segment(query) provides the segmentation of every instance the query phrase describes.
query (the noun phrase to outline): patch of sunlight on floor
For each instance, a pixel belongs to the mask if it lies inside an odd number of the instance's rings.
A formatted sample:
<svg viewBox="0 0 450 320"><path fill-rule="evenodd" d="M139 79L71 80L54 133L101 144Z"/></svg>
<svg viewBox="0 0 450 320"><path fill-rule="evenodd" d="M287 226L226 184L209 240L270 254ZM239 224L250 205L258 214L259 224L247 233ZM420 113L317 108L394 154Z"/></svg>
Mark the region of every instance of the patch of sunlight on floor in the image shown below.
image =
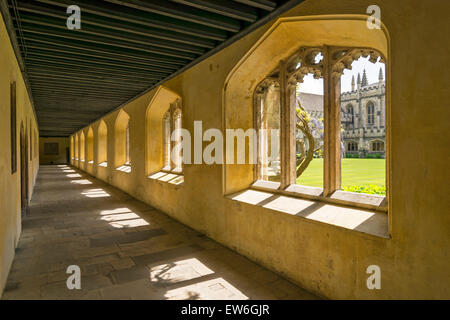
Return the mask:
<svg viewBox="0 0 450 320"><path fill-rule="evenodd" d="M250 299L246 296L239 290L224 279L220 277L211 280L207 280L171 290L167 291L165 294L166 299L185 300L246 300Z"/></svg>
<svg viewBox="0 0 450 320"><path fill-rule="evenodd" d="M74 178L83 177L79 174L67 174L66 176L70 178Z"/></svg>
<svg viewBox="0 0 450 320"><path fill-rule="evenodd" d="M87 164L93 164L95 162L92 160L87 162L89 163Z"/></svg>
<svg viewBox="0 0 450 320"><path fill-rule="evenodd" d="M132 210L128 208L124 207L123 208L119 208L108 210L102 210L100 213L100 215L120 214L121 213L132 213Z"/></svg>
<svg viewBox="0 0 450 320"><path fill-rule="evenodd" d="M118 221L110 222L109 223L112 227L120 229L123 228L131 228L150 225L148 222L141 218L137 218L139 219L122 220Z"/></svg>
<svg viewBox="0 0 450 320"><path fill-rule="evenodd" d="M81 179L79 180L72 180L71 183L76 184L84 185L88 185L93 184L92 182L86 179Z"/></svg>
<svg viewBox="0 0 450 320"><path fill-rule="evenodd" d="M109 194L102 189L98 188L96 189L89 189L85 191L84 190L81 194L87 197L91 198L106 197L110 197L110 194Z"/></svg>
<svg viewBox="0 0 450 320"><path fill-rule="evenodd" d="M101 217L101 220L108 221L116 221L133 219L140 218L140 216L139 216L133 212L128 212L124 213L114 214L106 215Z"/></svg>
<svg viewBox="0 0 450 320"><path fill-rule="evenodd" d="M150 279L152 283L156 286L165 286L174 284L182 281L186 281L198 278L204 276L209 275L215 273L207 267L196 258L192 258L190 259L182 260L150 267Z"/></svg>
<svg viewBox="0 0 450 320"><path fill-rule="evenodd" d="M105 161L103 162L98 164L98 166L105 167L107 167L107 162Z"/></svg>
<svg viewBox="0 0 450 320"><path fill-rule="evenodd" d="M116 170L128 173L132 172L131 171L131 166L127 165L124 165L117 167Z"/></svg>
<svg viewBox="0 0 450 320"><path fill-rule="evenodd" d="M75 173L76 171L72 169L65 169L61 171L64 173Z"/></svg>

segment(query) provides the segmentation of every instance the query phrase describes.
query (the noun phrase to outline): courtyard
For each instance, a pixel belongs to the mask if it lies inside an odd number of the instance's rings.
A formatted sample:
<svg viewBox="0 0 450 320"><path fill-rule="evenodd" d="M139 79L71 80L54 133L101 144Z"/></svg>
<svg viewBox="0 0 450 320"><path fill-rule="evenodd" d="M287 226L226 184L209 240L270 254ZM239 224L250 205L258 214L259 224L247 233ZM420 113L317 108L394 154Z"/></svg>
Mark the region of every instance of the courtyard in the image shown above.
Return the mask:
<svg viewBox="0 0 450 320"><path fill-rule="evenodd" d="M360 159L346 158L342 160L342 180L341 185L344 190L349 191L356 191L355 187L372 186L385 187L385 159ZM297 178L297 184L315 187L323 187L323 159L317 158L312 160L308 167L301 177Z"/></svg>

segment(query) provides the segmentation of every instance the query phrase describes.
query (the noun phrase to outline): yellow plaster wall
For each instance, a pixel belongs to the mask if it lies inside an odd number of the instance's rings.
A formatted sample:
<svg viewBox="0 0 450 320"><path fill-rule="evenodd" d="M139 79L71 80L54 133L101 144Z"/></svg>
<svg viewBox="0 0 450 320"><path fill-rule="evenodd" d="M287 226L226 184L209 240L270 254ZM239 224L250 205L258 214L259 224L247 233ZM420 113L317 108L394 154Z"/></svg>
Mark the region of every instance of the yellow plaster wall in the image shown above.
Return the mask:
<svg viewBox="0 0 450 320"><path fill-rule="evenodd" d="M157 88L127 104L123 109L130 117L130 130L132 169L129 174L114 169L114 125L119 111L115 111L103 118L108 128L108 168L93 166L91 173L159 209L186 224L317 294L329 298L450 298L449 254L450 250L450 223L448 189L449 174L448 129L449 73L443 70L448 63L449 42L442 40L441 35L448 33L447 13L450 8L448 1L403 1L377 0L381 10L381 18L389 33L390 80L391 84L389 190L390 239L385 239L255 206L234 202L224 196L224 168L220 165L184 165L184 186L176 186L147 178L145 121L147 108L157 92ZM224 129L227 121L224 106L223 87L231 71L272 25L273 21L164 84L166 88L181 96L184 110L183 127L193 133L193 122L200 119L203 123L203 130L210 128ZM344 14L362 15L373 0L344 0L338 1L308 0L286 13L284 17ZM366 267L374 264L381 267L381 290L368 290L366 286ZM243 87L252 87L257 78L241 82ZM239 181L240 174L235 173L226 180ZM272 63L261 59L260 64ZM80 162L73 161L74 165L80 167ZM282 34L278 41L284 42Z"/></svg>
<svg viewBox="0 0 450 320"><path fill-rule="evenodd" d="M44 165L55 164L67 164L66 148L70 148L70 143L69 138L63 137L41 137L40 139L39 146L40 164ZM58 151L59 151L58 155L46 155L44 152L44 143L58 143Z"/></svg>
<svg viewBox="0 0 450 320"><path fill-rule="evenodd" d="M28 154L29 180L29 199L31 196L39 164L39 157L36 151L36 139L39 139L37 124L27 92L24 81L9 38L2 16L0 15L0 127L0 240L0 297L3 291L14 256L14 251L20 236L21 230L20 178L21 165L20 160L20 133L21 123L27 130L29 140L30 129L33 136L32 141L32 160ZM11 175L11 169L10 98L10 83L16 81L17 109L16 117L17 121L17 171Z"/></svg>

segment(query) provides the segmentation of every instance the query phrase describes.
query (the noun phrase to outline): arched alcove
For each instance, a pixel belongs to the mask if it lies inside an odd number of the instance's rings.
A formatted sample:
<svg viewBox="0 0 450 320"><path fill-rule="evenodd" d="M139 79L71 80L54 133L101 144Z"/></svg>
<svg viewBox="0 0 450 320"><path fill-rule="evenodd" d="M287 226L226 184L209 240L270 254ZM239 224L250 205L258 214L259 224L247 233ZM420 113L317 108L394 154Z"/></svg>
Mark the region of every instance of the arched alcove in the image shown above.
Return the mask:
<svg viewBox="0 0 450 320"><path fill-rule="evenodd" d="M76 133L75 136L75 149L74 147L75 153L75 160L79 161L79 140L78 133Z"/></svg>
<svg viewBox="0 0 450 320"><path fill-rule="evenodd" d="M75 156L74 143L74 136L71 136L70 139L70 154L71 160L73 160Z"/></svg>
<svg viewBox="0 0 450 320"><path fill-rule="evenodd" d="M86 161L89 163L93 163L94 157L93 159L94 153L94 135L93 131L91 127L89 127L87 135L87 139L86 143L87 145L86 152Z"/></svg>
<svg viewBox="0 0 450 320"><path fill-rule="evenodd" d="M170 170L170 158L168 158L170 153L170 138L171 108L172 106L172 114L177 112L176 109L181 107L180 103L176 106L177 101L181 101L180 96L172 91L162 86L159 85L147 108L146 115L146 151L145 155L146 171L146 175L159 171L167 166L167 169ZM164 123L168 124L164 127ZM167 158L165 162L163 159Z"/></svg>
<svg viewBox="0 0 450 320"><path fill-rule="evenodd" d="M99 165L106 166L107 164L107 128L106 123L102 120L101 119L98 128L98 132L97 137L98 135L97 156L97 161Z"/></svg>
<svg viewBox="0 0 450 320"><path fill-rule="evenodd" d="M384 25L379 29L367 29L367 15L328 15L326 16L292 17L279 19L273 25L249 51L230 72L225 82L223 90L223 130L230 129L241 129L246 130L254 127L254 92L257 86L279 66L281 62L292 56L302 47L321 47L325 46L342 47L371 48L381 53L384 57L388 59L388 35ZM224 182L224 193L229 194L249 187L254 181L254 166L250 164L225 164L223 168ZM227 141L225 136L225 146Z"/></svg>
<svg viewBox="0 0 450 320"><path fill-rule="evenodd" d="M85 136L83 130L80 134L80 159L81 161L85 161Z"/></svg>
<svg viewBox="0 0 450 320"><path fill-rule="evenodd" d="M120 110L118 114L115 122L114 133L114 165L116 168L125 165L130 165L131 161L129 155L130 146L129 143L129 133L130 129L129 125L130 117L124 110Z"/></svg>

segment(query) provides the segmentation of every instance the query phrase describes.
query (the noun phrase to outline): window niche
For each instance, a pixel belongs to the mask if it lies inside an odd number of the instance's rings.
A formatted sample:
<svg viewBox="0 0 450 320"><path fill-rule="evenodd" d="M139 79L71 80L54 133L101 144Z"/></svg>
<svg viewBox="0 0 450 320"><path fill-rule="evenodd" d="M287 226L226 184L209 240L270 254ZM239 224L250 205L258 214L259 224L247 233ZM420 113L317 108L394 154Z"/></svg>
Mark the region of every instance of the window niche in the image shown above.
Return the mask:
<svg viewBox="0 0 450 320"><path fill-rule="evenodd" d="M179 130L182 128L182 119L181 100L177 99L172 103L171 103L169 108L164 115L162 120L163 132L163 166L161 171L166 172L170 172L178 174L182 174L182 154L178 152L175 152L174 148L177 144L181 142L181 135Z"/></svg>
<svg viewBox="0 0 450 320"><path fill-rule="evenodd" d="M280 183L277 189L326 200L334 197L335 192L341 190L341 182L350 175L349 170L354 170L349 166L344 164L347 151L358 155L358 139L362 140L360 130L353 132L358 127L358 123L372 126L381 122L376 117L376 105L371 101L362 104L362 96L372 90L385 101L382 80L371 86L365 71L362 80L358 77L358 95L354 91L354 80L349 94L341 96L341 78L346 70L351 70L353 62L363 59L373 63L384 64L384 58L378 51L368 48L338 47L329 46L313 47L304 46L287 59L281 61L278 67L269 74L254 90L254 124L259 133L258 138L258 161L255 171L255 180L276 181ZM281 141L267 134L266 129L279 129ZM269 152L271 144L279 141L280 153L274 155ZM369 185L372 181L370 175L361 174L359 183ZM370 147L372 152L384 150L384 144L373 142ZM352 104L344 102L351 95L361 107L355 110ZM366 109L367 122L358 117L362 108ZM373 193L364 188L345 190L362 193ZM344 196L340 198L355 200L356 204L361 199L353 196ZM384 164L380 176L384 186L385 170ZM385 200L381 197L376 201L369 201L380 205ZM360 160L362 167L367 165ZM363 135L368 131L365 127Z"/></svg>
<svg viewBox="0 0 450 320"><path fill-rule="evenodd" d="M146 116L146 169L148 178L176 185L182 185L184 181L182 159L182 150L178 147L183 138L181 133L178 129L182 129L182 120L183 116L182 105L182 101L180 96L167 88L160 86L156 90L154 95L147 109Z"/></svg>
<svg viewBox="0 0 450 320"><path fill-rule="evenodd" d="M120 110L115 123L114 137L115 147L114 153L115 157L115 168L120 171L126 172L127 173L131 172L130 142L130 117L124 110Z"/></svg>
<svg viewBox="0 0 450 320"><path fill-rule="evenodd" d="M70 139L70 154L71 160L74 160L74 136L71 136Z"/></svg>
<svg viewBox="0 0 450 320"><path fill-rule="evenodd" d="M87 149L86 152L86 160L88 164L93 164L94 156L94 135L93 131L91 127L89 127L87 135L86 144Z"/></svg>
<svg viewBox="0 0 450 320"><path fill-rule="evenodd" d="M77 132L75 135L75 160L78 161L79 159L79 136Z"/></svg>
<svg viewBox="0 0 450 320"><path fill-rule="evenodd" d="M279 182L281 175L280 142L280 123L281 119L280 106L280 86L276 75L272 75L262 81L255 90L254 100L255 106L255 127L259 129L257 161L256 169L255 173L258 179L262 180Z"/></svg>
<svg viewBox="0 0 450 320"><path fill-rule="evenodd" d="M97 138L98 136L97 155L97 162L99 166L103 167L107 167L107 128L106 123L102 120L101 120L98 127L98 131Z"/></svg>
<svg viewBox="0 0 450 320"><path fill-rule="evenodd" d="M83 130L80 134L80 161L83 162L85 161L85 136Z"/></svg>

